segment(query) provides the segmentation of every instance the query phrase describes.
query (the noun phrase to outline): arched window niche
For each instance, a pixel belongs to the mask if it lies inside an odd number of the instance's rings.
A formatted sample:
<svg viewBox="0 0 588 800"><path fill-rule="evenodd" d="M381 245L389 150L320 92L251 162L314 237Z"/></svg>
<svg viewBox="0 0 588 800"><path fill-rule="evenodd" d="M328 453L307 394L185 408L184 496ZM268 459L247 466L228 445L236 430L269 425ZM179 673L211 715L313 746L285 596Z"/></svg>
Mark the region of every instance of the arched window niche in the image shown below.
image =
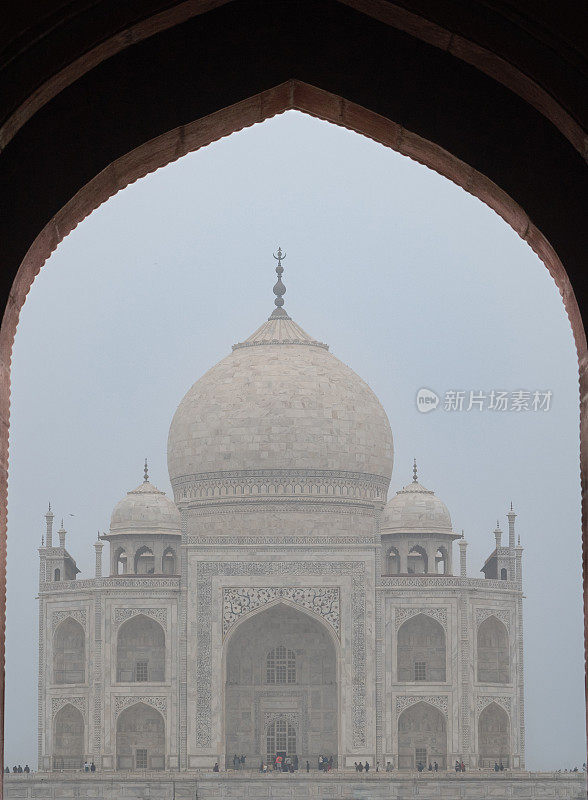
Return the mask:
<svg viewBox="0 0 588 800"><path fill-rule="evenodd" d="M154 574L155 570L155 560L153 551L148 546L142 546L136 552L134 560L134 572L138 575L145 575Z"/></svg>
<svg viewBox="0 0 588 800"><path fill-rule="evenodd" d="M446 682L446 641L445 632L441 624L431 617L424 614L418 614L402 624L398 630L397 639L397 669L399 682Z"/></svg>
<svg viewBox="0 0 588 800"><path fill-rule="evenodd" d="M424 574L428 573L428 557L425 549L419 545L414 545L409 551L407 558L407 570L408 574Z"/></svg>
<svg viewBox="0 0 588 800"><path fill-rule="evenodd" d="M266 682L269 684L291 684L296 683L296 657L294 651L282 645L270 650L266 658Z"/></svg>
<svg viewBox="0 0 588 800"><path fill-rule="evenodd" d="M55 684L80 684L85 682L85 632L81 624L69 616L60 623L55 632L53 642L53 679Z"/></svg>
<svg viewBox="0 0 588 800"><path fill-rule="evenodd" d="M510 663L508 630L505 625L494 616L490 616L480 624L477 633L477 681L483 683L506 684L510 682Z"/></svg>
<svg viewBox="0 0 588 800"><path fill-rule="evenodd" d="M117 638L116 669L116 678L118 683L126 683L163 682L165 678L165 633L161 625L151 618L139 613L123 624L119 630Z"/></svg>

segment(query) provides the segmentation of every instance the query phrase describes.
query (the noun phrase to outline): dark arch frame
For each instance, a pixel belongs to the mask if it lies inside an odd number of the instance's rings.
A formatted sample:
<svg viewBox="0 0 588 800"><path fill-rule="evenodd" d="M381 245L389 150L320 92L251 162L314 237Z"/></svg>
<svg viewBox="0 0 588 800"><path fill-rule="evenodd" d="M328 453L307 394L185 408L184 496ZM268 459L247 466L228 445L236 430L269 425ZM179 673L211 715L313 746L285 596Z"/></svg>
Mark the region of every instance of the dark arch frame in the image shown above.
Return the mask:
<svg viewBox="0 0 588 800"><path fill-rule="evenodd" d="M0 463L1 521L0 562L5 572L6 499L11 348L20 310L33 279L53 249L94 208L131 181L199 146L287 108L297 108L363 133L430 166L489 204L524 238L543 260L560 290L574 332L579 360L581 431L582 526L585 540L587 519L588 362L584 329L574 290L587 313L585 268L587 184L583 157L588 139L579 69L575 59L584 19L542 18L542 11L513 2L509 17L475 0L458 15L442 0L426 13L416 1L368 3L363 0L276 2L148 2L138 12L109 0L99 5L45 7L41 18L33 0L25 0L21 27L17 24L4 33L12 42L0 56L0 82L7 91L0 142L4 149L0 164L0 181L10 199L0 198L6 212L0 233L3 241L2 284L5 312L0 335L1 396ZM0 646L4 646L3 613Z"/></svg>

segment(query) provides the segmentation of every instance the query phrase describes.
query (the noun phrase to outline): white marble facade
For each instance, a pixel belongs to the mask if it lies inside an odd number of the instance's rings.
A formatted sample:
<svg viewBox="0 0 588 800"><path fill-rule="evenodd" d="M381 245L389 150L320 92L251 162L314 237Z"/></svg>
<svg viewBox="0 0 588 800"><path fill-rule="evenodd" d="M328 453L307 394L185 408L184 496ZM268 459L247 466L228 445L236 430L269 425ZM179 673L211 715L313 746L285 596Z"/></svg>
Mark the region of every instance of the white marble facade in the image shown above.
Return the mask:
<svg viewBox="0 0 588 800"><path fill-rule="evenodd" d="M39 769L74 769L87 760L103 771L145 769L166 771L233 766L234 755L246 755L248 767L280 752L314 764L319 753L331 756L340 769L361 760L410 770L421 760L451 769L456 759L472 767L500 762L515 769L524 767L524 710L521 549L515 542L515 512L508 511L508 544L495 530L496 546L483 568L486 578L467 577L465 540L453 532L448 508L416 478L386 502L393 464L392 434L386 413L367 384L289 318L283 308L280 262L271 318L193 385L180 404L169 429L168 462L174 501L157 490L147 478L115 507L109 532L96 543L96 577L78 580L76 563L66 549L64 525L55 544L51 508L40 556L39 685ZM110 544L109 576L102 576L102 541Z"/></svg>

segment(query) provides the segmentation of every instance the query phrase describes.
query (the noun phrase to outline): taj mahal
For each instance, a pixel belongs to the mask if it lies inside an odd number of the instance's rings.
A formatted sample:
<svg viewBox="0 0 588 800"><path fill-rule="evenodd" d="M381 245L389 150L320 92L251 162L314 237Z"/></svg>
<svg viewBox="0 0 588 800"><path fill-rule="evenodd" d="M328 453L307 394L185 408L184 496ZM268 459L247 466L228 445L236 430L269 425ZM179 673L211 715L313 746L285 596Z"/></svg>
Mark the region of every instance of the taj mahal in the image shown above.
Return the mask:
<svg viewBox="0 0 588 800"><path fill-rule="evenodd" d="M522 548L515 532L516 513L505 497L506 524L489 535L489 553L478 578L468 575L467 540L455 531L445 503L419 481L417 465L400 465L399 490L388 493L393 471L393 436L386 412L366 382L290 318L284 307L282 252L278 251L275 308L268 319L192 385L180 402L170 425L167 456L173 499L154 486L145 463L144 481L123 496L112 512L109 531L95 542L95 577L82 578L67 545L64 527L54 533L54 513L49 507L40 555L39 603L38 770L61 780L91 762L102 779L147 774L151 783L197 773L232 773L236 755L250 771L279 757L295 760L302 778L307 760L316 777L319 756L330 758L333 773L341 775L361 761L398 776L434 762L447 775L458 761L468 771L493 771L497 763L512 775L525 769ZM107 574L103 573L103 544L108 543Z"/></svg>

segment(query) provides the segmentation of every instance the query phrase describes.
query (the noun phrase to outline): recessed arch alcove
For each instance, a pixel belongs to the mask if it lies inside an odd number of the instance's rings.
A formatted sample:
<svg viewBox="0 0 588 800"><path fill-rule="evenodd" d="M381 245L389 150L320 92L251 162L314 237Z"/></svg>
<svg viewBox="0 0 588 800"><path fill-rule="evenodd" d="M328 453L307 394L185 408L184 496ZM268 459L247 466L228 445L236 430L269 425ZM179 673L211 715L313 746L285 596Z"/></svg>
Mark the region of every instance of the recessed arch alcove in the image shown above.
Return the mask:
<svg viewBox="0 0 588 800"><path fill-rule="evenodd" d="M199 146L287 108L296 108L356 130L431 166L491 205L541 256L558 285L574 332L580 368L582 487L586 487L587 383L585 335L570 276L578 287L584 259L581 153L586 136L563 91L546 90L531 69L524 70L497 45L473 44L445 18L433 24L415 9L413 13L395 7L380 14L366 14L362 4L327 3L275 5L271 18L256 4L228 4L208 15L197 2L190 10L173 8L158 18L126 19L63 59L63 63L40 78L16 84L7 125L3 130L5 185L19 188L7 204L5 247L6 309L0 334L3 381L2 408L2 529L6 530L5 510L8 450L10 353L19 312L35 274L61 239L89 212L129 182ZM389 93L374 83L374 59L393 59L378 73L391 75ZM185 96L186 75L192 75L197 89ZM234 30L229 59L223 31ZM169 47L170 37L180 37L184 49ZM337 68L344 53L348 67L344 76ZM202 52L192 44L197 40L211 42ZM184 70L183 51L190 54L190 70ZM208 58L219 70L201 69ZM275 40L282 42L278 59L275 54ZM28 208L30 196L36 196L35 209ZM248 67L235 75L234 64ZM5 564L5 534L0 553ZM256 58L243 57L251 48ZM318 35L325 26L329 35Z"/></svg>
<svg viewBox="0 0 588 800"><path fill-rule="evenodd" d="M445 769L447 760L447 718L440 709L425 701L421 701L407 707L398 717L398 766L400 770L418 768L419 763L426 769L429 763L434 764L436 761L440 769Z"/></svg>
<svg viewBox="0 0 588 800"><path fill-rule="evenodd" d="M247 615L227 639L224 646L225 681L224 704L225 753L227 766L231 767L234 755L245 754L250 764L272 759L278 754L316 762L319 755L332 756L337 766L340 733L338 722L339 696L339 654L333 633L324 621L293 603L276 602ZM269 752L270 745L281 749Z"/></svg>
<svg viewBox="0 0 588 800"><path fill-rule="evenodd" d="M85 746L85 724L83 716L80 710L68 702L56 714L53 721L53 761L54 769L79 770L83 765Z"/></svg>
<svg viewBox="0 0 588 800"><path fill-rule="evenodd" d="M53 638L53 679L55 684L84 684L86 663L85 648L85 633L82 625L70 616L58 625Z"/></svg>
<svg viewBox="0 0 588 800"><path fill-rule="evenodd" d="M137 614L121 625L116 638L116 679L118 683L132 682L163 682L165 678L165 668L166 656L165 633L161 625L155 620L142 614Z"/></svg>

